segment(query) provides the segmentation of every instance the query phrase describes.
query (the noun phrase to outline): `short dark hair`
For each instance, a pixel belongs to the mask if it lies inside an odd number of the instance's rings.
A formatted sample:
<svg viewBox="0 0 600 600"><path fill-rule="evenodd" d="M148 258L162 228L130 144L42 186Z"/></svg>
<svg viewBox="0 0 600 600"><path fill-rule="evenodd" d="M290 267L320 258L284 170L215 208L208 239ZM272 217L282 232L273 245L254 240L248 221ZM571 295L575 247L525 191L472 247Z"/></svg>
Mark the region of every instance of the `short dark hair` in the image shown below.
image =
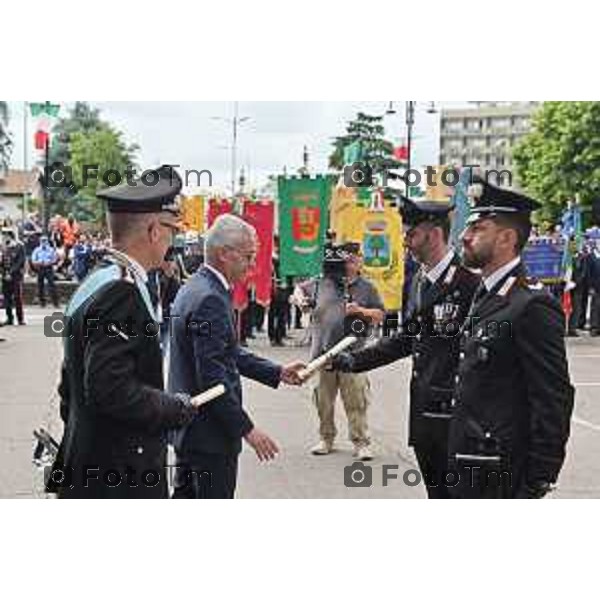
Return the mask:
<svg viewBox="0 0 600 600"><path fill-rule="evenodd" d="M509 228L515 231L517 236L517 241L515 247L516 254L520 254L523 250L528 242L532 226L529 215L515 214L502 214L496 216L494 220L502 227Z"/></svg>
<svg viewBox="0 0 600 600"><path fill-rule="evenodd" d="M449 239L451 226L450 221L446 216L442 218L438 218L427 221L431 228L439 227L442 231L444 242L447 243Z"/></svg>

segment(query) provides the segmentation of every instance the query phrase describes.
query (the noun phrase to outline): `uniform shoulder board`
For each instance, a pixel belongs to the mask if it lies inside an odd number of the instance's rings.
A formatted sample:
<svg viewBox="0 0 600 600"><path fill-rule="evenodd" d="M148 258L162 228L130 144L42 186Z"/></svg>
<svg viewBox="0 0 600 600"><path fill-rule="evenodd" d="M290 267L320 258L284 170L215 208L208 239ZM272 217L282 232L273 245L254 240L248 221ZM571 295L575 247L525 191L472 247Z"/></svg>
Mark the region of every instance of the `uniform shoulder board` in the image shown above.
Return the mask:
<svg viewBox="0 0 600 600"><path fill-rule="evenodd" d="M516 277L512 276L505 281L505 282L502 287L498 290L497 295L502 297L506 296L509 291L511 290L517 279Z"/></svg>
<svg viewBox="0 0 600 600"><path fill-rule="evenodd" d="M121 269L121 280L127 281L129 283L135 284L135 281L133 273L123 265L120 265Z"/></svg>
<svg viewBox="0 0 600 600"><path fill-rule="evenodd" d="M451 265L449 268L443 283L448 286L452 281L456 273L457 269L456 265Z"/></svg>

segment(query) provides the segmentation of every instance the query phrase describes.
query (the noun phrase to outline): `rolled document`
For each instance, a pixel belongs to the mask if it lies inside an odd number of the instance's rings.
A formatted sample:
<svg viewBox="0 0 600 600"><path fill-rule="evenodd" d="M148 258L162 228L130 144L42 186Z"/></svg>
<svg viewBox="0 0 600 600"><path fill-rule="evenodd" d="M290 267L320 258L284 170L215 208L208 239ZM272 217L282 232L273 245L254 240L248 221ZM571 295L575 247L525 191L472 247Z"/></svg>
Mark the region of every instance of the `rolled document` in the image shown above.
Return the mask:
<svg viewBox="0 0 600 600"><path fill-rule="evenodd" d="M337 344L326 352L309 363L306 368L298 372L299 377L303 379L307 379L324 366L332 359L358 341L358 338L351 336L347 336Z"/></svg>
<svg viewBox="0 0 600 600"><path fill-rule="evenodd" d="M197 395L191 399L191 403L196 409L208 402L224 394L226 390L225 386L223 384L219 384Z"/></svg>

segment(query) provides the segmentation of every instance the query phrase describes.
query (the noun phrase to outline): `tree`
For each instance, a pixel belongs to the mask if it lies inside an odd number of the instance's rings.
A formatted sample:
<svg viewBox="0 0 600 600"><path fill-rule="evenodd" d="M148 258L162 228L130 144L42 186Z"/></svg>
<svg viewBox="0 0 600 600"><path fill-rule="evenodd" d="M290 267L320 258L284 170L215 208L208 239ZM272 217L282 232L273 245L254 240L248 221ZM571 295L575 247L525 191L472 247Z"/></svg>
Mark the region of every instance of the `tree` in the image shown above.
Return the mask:
<svg viewBox="0 0 600 600"><path fill-rule="evenodd" d="M113 161L114 157L120 153L125 165L133 164L134 156L138 149L135 145L127 147L121 140L121 134L100 118L100 111L85 102L76 102L66 118L60 119L53 129L52 142L49 155L50 164L61 163L73 168L76 187L80 188L83 164L123 164L123 161ZM54 211L63 214L74 212L79 219L99 218L103 220L102 213L95 197L87 189L79 189L76 193L66 187L49 189L50 199ZM84 144L81 136L96 140L96 144ZM76 168L73 158L73 142L77 147ZM96 137L96 132L113 132L113 136L107 135ZM81 156L85 156L86 163L80 163ZM94 155L94 147L98 148L98 155ZM100 169L100 178L103 171ZM95 184L93 188L95 194Z"/></svg>
<svg viewBox="0 0 600 600"><path fill-rule="evenodd" d="M573 200L578 196L583 205L590 205L592 201L600 196L600 102L545 102L534 115L532 131L522 139L513 152L513 156L519 181L528 193L542 203L543 208L537 218L557 222L565 209L569 200Z"/></svg>
<svg viewBox="0 0 600 600"><path fill-rule="evenodd" d="M114 177L104 181L104 175L110 170L116 171L122 181L126 182L126 171L129 167L134 168L134 160L133 153L136 147L128 147L122 139L122 134L106 124L102 124L97 128L90 132L76 131L71 134L69 146L70 164L73 174L73 182L77 190L75 201L77 211L81 218L102 222L104 218L104 208L101 202L96 197L96 192L109 184L114 185L120 182ZM85 165L89 166L86 175Z"/></svg>
<svg viewBox="0 0 600 600"><path fill-rule="evenodd" d="M9 112L8 103L5 101L0 101L0 170L8 168L12 150L12 140L8 130Z"/></svg>
<svg viewBox="0 0 600 600"><path fill-rule="evenodd" d="M345 164L345 155L349 147L353 146L358 148L362 159L370 165L374 173L382 173L390 169L400 168L401 164L393 157L394 147L393 143L385 139L385 130L383 124L383 116L374 116L359 112L356 118L348 123L345 135L336 137L334 141L334 149L329 158L329 167L341 171Z"/></svg>

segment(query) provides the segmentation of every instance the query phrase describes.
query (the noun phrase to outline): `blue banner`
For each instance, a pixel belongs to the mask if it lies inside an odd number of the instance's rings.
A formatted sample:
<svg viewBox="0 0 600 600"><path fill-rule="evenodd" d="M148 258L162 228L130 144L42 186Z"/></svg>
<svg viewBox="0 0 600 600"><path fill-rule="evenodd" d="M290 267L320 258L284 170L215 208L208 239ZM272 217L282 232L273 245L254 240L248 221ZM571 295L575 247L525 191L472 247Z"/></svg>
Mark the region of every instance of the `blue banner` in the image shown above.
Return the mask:
<svg viewBox="0 0 600 600"><path fill-rule="evenodd" d="M547 240L537 240L526 245L523 254L523 261L527 269L528 276L543 280L556 280L561 279L563 275L562 268L563 256L565 244L562 242L558 242Z"/></svg>

